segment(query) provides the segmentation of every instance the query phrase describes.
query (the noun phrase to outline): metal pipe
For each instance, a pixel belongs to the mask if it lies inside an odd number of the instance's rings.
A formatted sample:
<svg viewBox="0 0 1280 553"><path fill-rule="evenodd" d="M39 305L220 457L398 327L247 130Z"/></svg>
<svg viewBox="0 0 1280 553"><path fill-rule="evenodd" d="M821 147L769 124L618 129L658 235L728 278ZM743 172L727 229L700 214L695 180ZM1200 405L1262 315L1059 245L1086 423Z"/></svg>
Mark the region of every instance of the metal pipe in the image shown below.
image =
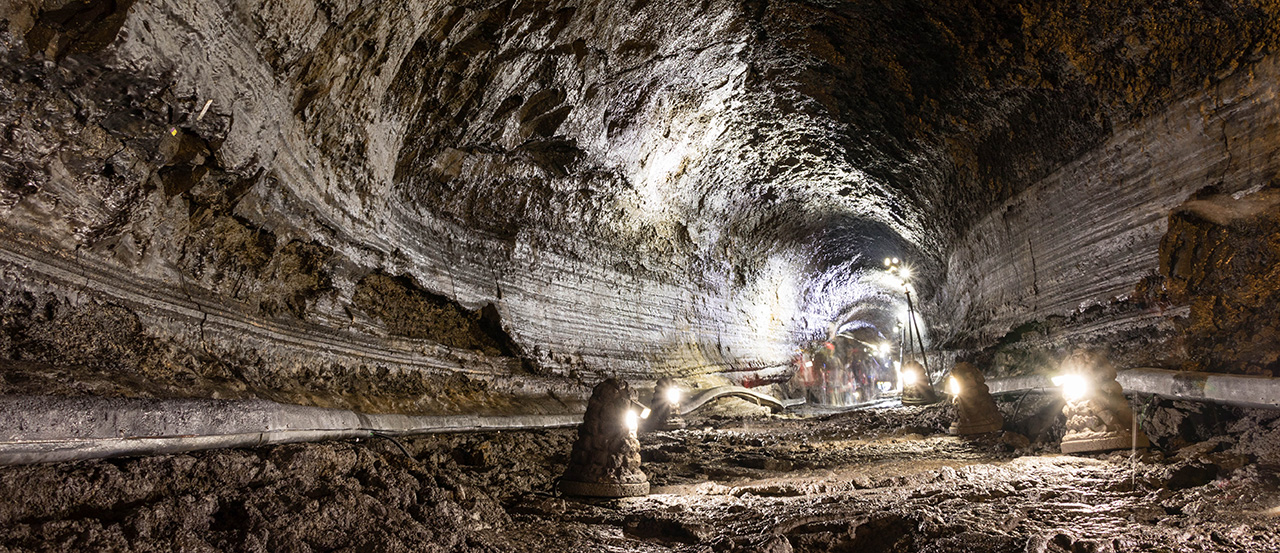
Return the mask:
<svg viewBox="0 0 1280 553"><path fill-rule="evenodd" d="M0 396L0 465L31 464L138 455L167 454L217 448L250 447L272 444L437 433L572 427L581 423L582 414L485 415L416 416L392 414L366 414L353 411L283 404L262 400L165 399L124 399L89 397ZM803 403L803 400L782 400L739 386L723 386L702 391L683 403L682 415L691 412L716 399L733 396L748 399L777 411Z"/></svg>
<svg viewBox="0 0 1280 553"><path fill-rule="evenodd" d="M123 456L173 453L215 448L244 447L297 442L371 437L374 433L394 435L564 427L580 424L582 414L562 414L505 416L467 415L415 416L388 414L365 414L347 410L289 405L263 400L132 399L0 396L0 465L40 463Z"/></svg>
<svg viewBox="0 0 1280 553"><path fill-rule="evenodd" d="M1267 408L1280 408L1280 378L1168 370L1152 368L1135 368L1118 372L1117 380L1126 393L1149 394L1174 399L1212 402L1244 407ZM1033 391L1050 391L1055 389L1048 377L1041 374L988 380L987 384L993 394Z"/></svg>

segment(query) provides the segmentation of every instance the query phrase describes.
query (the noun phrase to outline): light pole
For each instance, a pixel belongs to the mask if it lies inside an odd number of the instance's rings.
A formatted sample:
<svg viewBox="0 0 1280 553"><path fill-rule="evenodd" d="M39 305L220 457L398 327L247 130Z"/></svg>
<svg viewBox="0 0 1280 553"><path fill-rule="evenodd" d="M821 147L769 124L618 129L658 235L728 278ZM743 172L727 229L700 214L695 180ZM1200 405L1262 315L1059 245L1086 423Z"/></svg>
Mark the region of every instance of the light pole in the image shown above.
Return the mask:
<svg viewBox="0 0 1280 553"><path fill-rule="evenodd" d="M884 262L888 272L900 278L903 289L907 302L907 314L904 322L906 331L902 338L902 346L900 350L901 363L906 364L908 351L913 348L918 352L924 366L926 378L932 383L932 374L924 349L922 336L914 315L914 307L913 302L908 284L911 277L911 272L910 268L903 266L898 258L885 258Z"/></svg>

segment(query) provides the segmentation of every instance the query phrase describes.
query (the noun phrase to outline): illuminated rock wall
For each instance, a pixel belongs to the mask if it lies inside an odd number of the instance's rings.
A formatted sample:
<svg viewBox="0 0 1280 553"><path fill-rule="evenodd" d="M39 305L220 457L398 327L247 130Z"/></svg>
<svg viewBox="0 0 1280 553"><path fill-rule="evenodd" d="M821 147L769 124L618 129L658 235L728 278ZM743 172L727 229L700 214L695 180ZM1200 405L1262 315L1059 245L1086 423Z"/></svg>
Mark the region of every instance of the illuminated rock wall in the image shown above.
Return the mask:
<svg viewBox="0 0 1280 553"><path fill-rule="evenodd" d="M604 374L646 379L657 370L686 376L728 374L785 365L798 321L789 246L776 247L764 236L747 243L727 225L757 226L779 209L744 210L760 193L733 189L752 175L722 169L729 160L765 172L770 151L741 147L760 132L737 108L773 101L747 82L750 35L737 5L694 2L645 5L505 2L465 7L442 2L208 4L143 2L50 8L18 3L8 15L4 84L3 280L6 336L0 348L11 363L8 392L245 396L385 411L558 409Z"/></svg>
<svg viewBox="0 0 1280 553"><path fill-rule="evenodd" d="M608 375L647 380L663 373L711 381L782 378L795 349L840 328L887 334L904 302L897 284L878 268L883 256L899 256L913 266L930 339L962 354L982 350L1012 327L1043 322L1121 293L1153 267L1162 213L1220 171L1228 191L1246 188L1265 171L1272 111L1263 86L1242 81L1250 71L1266 72L1278 29L1275 6L1261 1L1167 7L946 2L928 4L699 1L307 1L235 2L21 0L0 5L0 354L4 392L261 398L300 403L415 413L578 410L589 385ZM1092 250L1107 268L1086 281L1077 265ZM1105 328L1132 317L1130 310L1096 319ZM1097 189L1098 203L1077 201L1080 186ZM1080 222L1065 207L1092 207ZM1218 147L1239 132L1253 138Z"/></svg>

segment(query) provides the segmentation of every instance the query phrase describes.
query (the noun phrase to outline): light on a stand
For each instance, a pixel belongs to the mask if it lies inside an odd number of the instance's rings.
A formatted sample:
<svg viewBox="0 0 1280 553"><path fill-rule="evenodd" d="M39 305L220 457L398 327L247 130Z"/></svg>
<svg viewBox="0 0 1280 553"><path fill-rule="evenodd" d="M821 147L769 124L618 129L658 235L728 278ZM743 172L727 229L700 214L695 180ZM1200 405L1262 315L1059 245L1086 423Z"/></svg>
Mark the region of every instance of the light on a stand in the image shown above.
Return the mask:
<svg viewBox="0 0 1280 553"><path fill-rule="evenodd" d="M915 386L920 380L920 376L918 372L911 370L903 371L899 369L901 380L904 386Z"/></svg>

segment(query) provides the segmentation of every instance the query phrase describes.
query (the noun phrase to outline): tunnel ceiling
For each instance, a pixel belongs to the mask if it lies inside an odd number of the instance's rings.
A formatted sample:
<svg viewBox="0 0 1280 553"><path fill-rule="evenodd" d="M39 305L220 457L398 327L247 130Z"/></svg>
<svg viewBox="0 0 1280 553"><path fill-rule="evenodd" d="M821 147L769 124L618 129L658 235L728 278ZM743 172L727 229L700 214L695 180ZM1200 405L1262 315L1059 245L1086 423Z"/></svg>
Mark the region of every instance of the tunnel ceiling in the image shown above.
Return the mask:
<svg viewBox="0 0 1280 553"><path fill-rule="evenodd" d="M826 335L830 324L869 325L888 335L903 302L897 286L879 270L879 259L898 255L914 266L932 344L951 353L1024 369L1047 353L1079 341L1107 345L1137 361L1208 368L1237 362L1185 347L1208 329L1230 324L1245 339L1277 332L1256 309L1228 321L1196 319L1195 304L1224 296L1223 286L1177 271L1178 244L1232 234L1233 225L1190 216L1167 237L1168 215L1189 198L1256 205L1276 170L1277 7L1261 0L1117 6L1106 3L669 1L314 2L18 1L1 8L0 150L0 273L7 393L250 397L378 411L549 410L606 373L643 380L662 373L701 380L779 379L797 348ZM1276 355L1260 350L1235 369L1267 370ZM1245 221L1261 244L1269 237L1265 209ZM1181 258L1194 267L1216 263L1193 248Z"/></svg>

